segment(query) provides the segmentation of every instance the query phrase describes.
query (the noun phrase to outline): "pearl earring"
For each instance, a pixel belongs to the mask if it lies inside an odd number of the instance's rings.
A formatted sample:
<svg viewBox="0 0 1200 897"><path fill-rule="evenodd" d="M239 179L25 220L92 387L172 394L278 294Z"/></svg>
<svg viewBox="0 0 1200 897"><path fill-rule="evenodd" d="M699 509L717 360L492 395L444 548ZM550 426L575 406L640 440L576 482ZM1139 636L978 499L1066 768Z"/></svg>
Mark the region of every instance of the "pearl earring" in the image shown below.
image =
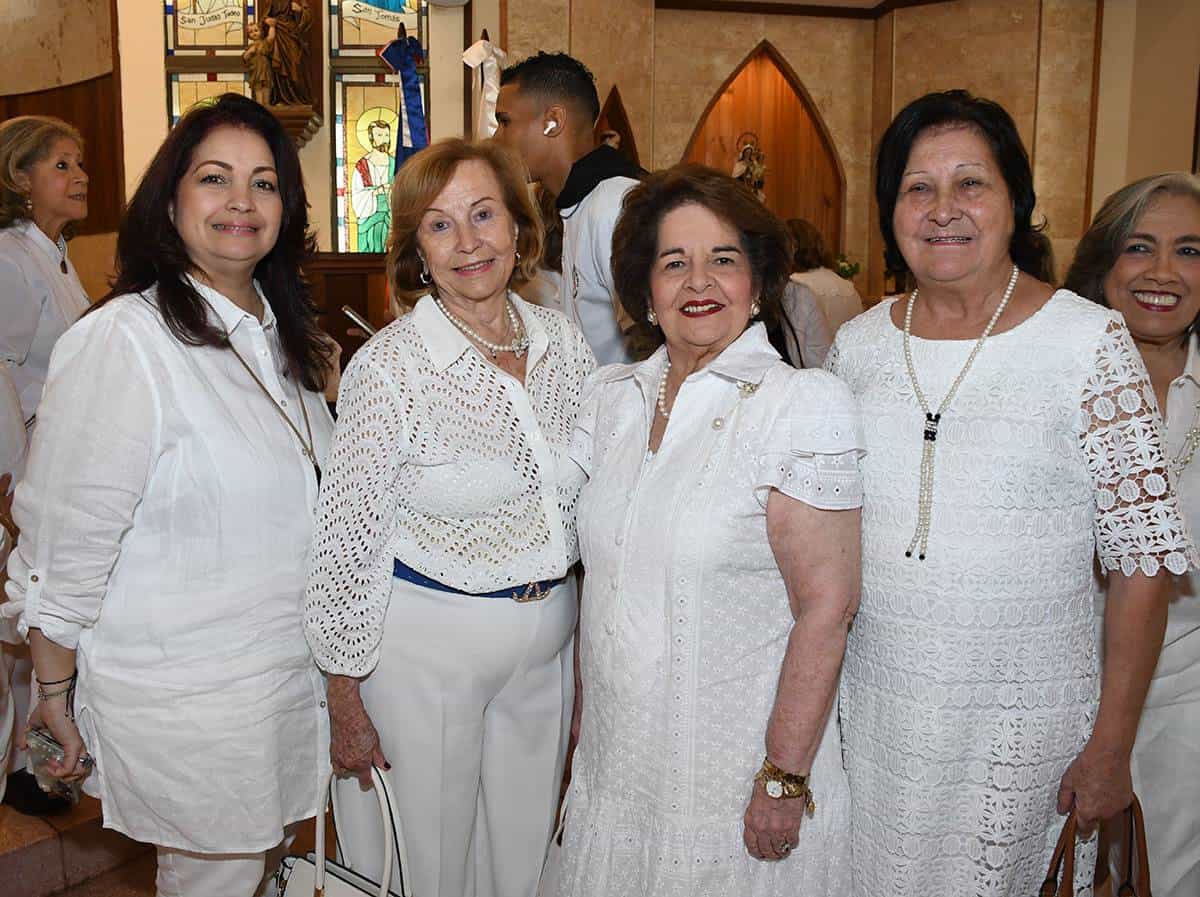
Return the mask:
<svg viewBox="0 0 1200 897"><path fill-rule="evenodd" d="M422 269L419 275L420 282L424 285L428 285L431 283L432 279L424 259L421 257Z"/></svg>
<svg viewBox="0 0 1200 897"><path fill-rule="evenodd" d="M750 309L751 317L757 317L759 314L761 309L759 304L757 301L752 304Z"/></svg>
<svg viewBox="0 0 1200 897"><path fill-rule="evenodd" d="M657 316L653 309L647 311L646 318L649 324L653 326L657 326L658 322Z"/></svg>

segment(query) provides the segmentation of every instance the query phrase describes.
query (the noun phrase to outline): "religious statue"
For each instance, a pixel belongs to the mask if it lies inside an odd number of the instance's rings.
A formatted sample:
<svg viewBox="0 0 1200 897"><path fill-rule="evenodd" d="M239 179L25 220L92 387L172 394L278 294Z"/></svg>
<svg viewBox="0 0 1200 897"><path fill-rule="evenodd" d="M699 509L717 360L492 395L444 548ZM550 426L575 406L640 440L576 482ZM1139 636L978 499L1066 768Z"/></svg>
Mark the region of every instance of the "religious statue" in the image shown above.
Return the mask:
<svg viewBox="0 0 1200 897"><path fill-rule="evenodd" d="M248 27L249 44L242 55L249 71L248 80L254 100L264 106L269 105L273 80L271 56L275 41L275 26L268 26L264 32L263 24L257 21L251 21Z"/></svg>
<svg viewBox="0 0 1200 897"><path fill-rule="evenodd" d="M396 170L396 158L391 152L392 128L386 120L371 121L367 128L369 151L355 163L351 187L351 202L357 221L357 251L362 252L384 252L391 221L389 200L390 188Z"/></svg>
<svg viewBox="0 0 1200 897"><path fill-rule="evenodd" d="M297 106L312 105L313 96L308 74L309 32L313 21L306 0L263 0L259 13L262 23L268 27L269 55L271 66L271 82L269 94L269 105Z"/></svg>
<svg viewBox="0 0 1200 897"><path fill-rule="evenodd" d="M752 132L745 132L737 138L737 156L731 173L734 178L742 182L752 189L760 200L765 200L764 187L766 170L765 153L759 148L757 135Z"/></svg>

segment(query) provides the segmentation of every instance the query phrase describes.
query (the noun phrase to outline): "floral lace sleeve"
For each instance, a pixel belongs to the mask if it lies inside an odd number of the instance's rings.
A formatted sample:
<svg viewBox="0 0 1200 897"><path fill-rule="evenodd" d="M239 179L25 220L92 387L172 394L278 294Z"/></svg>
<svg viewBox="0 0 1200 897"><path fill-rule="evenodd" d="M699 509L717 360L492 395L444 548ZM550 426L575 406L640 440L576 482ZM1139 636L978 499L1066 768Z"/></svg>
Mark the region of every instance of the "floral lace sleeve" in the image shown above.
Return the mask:
<svg viewBox="0 0 1200 897"><path fill-rule="evenodd" d="M1080 440L1094 484L1096 508L1095 532L1098 556L1104 569L1130 575L1139 570L1148 576L1156 575L1164 565L1173 574L1182 574L1191 566L1197 566L1196 552L1187 533L1174 490L1169 481L1160 432L1162 423L1146 369L1124 324L1110 320L1097 351L1095 365L1084 386L1081 407Z"/></svg>

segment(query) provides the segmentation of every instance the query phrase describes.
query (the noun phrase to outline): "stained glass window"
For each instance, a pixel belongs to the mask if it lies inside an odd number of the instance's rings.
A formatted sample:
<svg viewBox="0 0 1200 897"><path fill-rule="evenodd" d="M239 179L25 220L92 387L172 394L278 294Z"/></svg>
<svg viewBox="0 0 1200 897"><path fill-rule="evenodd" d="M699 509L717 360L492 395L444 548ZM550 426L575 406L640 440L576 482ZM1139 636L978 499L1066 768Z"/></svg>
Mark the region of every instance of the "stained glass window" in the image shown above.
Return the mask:
<svg viewBox="0 0 1200 897"><path fill-rule="evenodd" d="M246 23L254 18L254 3L246 0L166 0L164 7L166 18L166 44L168 56L240 55L245 46Z"/></svg>
<svg viewBox="0 0 1200 897"><path fill-rule="evenodd" d="M378 50L397 37L398 28L403 25L409 35L416 36L423 46L427 46L423 27L427 19L424 2L419 0L330 0L330 56L375 56Z"/></svg>
<svg viewBox="0 0 1200 897"><path fill-rule="evenodd" d="M168 75L169 87L170 121L172 126L190 109L196 104L213 100L218 96L227 92L240 93L249 97L250 91L245 72L237 72L224 73L185 73L175 72Z"/></svg>
<svg viewBox="0 0 1200 897"><path fill-rule="evenodd" d="M418 0L335 0L330 5L330 56L333 117L334 196L335 246L340 252L384 252L390 224L389 193L396 168L428 142L427 6Z"/></svg>

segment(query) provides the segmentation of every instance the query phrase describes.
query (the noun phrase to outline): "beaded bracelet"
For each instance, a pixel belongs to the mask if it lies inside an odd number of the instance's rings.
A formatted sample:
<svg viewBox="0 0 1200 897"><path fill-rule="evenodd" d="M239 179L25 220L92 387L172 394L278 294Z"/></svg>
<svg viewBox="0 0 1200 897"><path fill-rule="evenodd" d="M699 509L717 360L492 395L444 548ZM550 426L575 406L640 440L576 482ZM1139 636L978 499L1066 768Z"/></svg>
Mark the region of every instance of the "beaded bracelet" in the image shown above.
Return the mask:
<svg viewBox="0 0 1200 897"><path fill-rule="evenodd" d="M48 686L57 685L75 680L77 673L72 673L71 675L65 678L51 681L37 680L40 687L41 686Z"/></svg>
<svg viewBox="0 0 1200 897"><path fill-rule="evenodd" d="M64 695L68 695L73 691L74 687L73 683L57 691L46 691L43 686L39 682L38 691L38 695L39 701L44 701L50 698L56 697Z"/></svg>

